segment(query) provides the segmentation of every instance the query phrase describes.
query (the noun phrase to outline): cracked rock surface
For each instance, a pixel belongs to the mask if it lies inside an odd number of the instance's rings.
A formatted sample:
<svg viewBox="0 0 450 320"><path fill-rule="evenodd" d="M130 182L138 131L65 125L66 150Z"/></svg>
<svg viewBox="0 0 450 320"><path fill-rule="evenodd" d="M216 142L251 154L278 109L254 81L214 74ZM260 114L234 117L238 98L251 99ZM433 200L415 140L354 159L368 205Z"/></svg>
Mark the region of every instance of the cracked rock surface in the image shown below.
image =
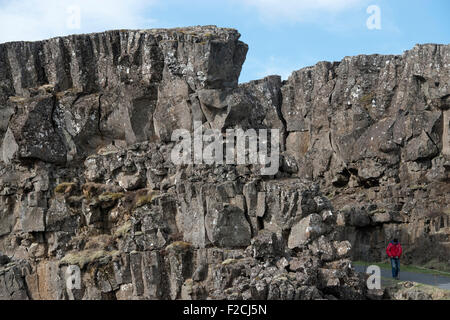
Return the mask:
<svg viewBox="0 0 450 320"><path fill-rule="evenodd" d="M404 246L406 262L422 263L435 258L448 263L450 248L450 45L421 44L402 54L347 57L339 62L325 62L293 72L286 82L277 75L239 85L238 79L248 48L236 30L206 26L173 29L123 30L55 38L37 42L15 42L0 44L0 299L368 299L364 278L351 268L351 260L382 260L386 243L397 235ZM172 133L179 128L194 132L200 122L205 129L279 129L281 149L278 173L266 177L257 165L208 164L176 165L171 161ZM80 287L67 288L66 279L75 266L80 270Z"/></svg>

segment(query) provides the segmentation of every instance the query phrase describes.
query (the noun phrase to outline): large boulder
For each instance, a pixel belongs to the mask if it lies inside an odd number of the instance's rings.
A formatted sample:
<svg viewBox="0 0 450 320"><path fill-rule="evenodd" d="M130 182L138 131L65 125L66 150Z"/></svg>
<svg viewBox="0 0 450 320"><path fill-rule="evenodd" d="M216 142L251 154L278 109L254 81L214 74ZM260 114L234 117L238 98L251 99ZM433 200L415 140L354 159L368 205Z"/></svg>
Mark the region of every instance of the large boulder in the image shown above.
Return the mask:
<svg viewBox="0 0 450 320"><path fill-rule="evenodd" d="M205 218L205 225L208 238L215 246L223 248L244 247L248 246L250 244L251 236L251 231L249 223L246 219L245 214L239 207L227 204L219 205L221 204L217 204L213 207L208 209L208 212Z"/></svg>
<svg viewBox="0 0 450 320"><path fill-rule="evenodd" d="M58 130L53 121L53 111L55 107L55 99L51 96L44 96L34 99L22 99L16 102L18 106L17 111L11 118L8 131L3 142L3 153L5 157L4 161L8 162L15 158L24 159L39 159L46 162L55 163L64 163L66 160L66 148Z"/></svg>
<svg viewBox="0 0 450 320"><path fill-rule="evenodd" d="M293 226L289 236L288 243L288 248L292 249L300 247L326 233L328 229L326 225L324 224L321 216L317 214L311 214L297 223Z"/></svg>

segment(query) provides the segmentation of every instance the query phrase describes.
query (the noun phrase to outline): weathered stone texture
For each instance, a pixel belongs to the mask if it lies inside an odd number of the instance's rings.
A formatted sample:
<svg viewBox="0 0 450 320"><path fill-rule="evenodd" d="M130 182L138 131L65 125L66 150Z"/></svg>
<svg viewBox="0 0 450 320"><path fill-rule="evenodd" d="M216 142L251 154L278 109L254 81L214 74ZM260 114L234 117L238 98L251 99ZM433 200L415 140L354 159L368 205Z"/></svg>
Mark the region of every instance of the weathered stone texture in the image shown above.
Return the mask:
<svg viewBox="0 0 450 320"><path fill-rule="evenodd" d="M450 237L450 145L449 82L450 50L448 45L419 45L401 55L345 57L341 62L323 62L294 72L286 82L276 75L238 85L238 79L248 48L236 30L208 26L162 30L124 30L56 38L38 42L17 42L0 44L0 299L363 299L368 297L364 279L351 268L351 259L382 260L387 240L398 235L405 248L405 261L415 262L435 258L448 261ZM262 176L257 165L206 164L176 165L171 161L172 133L178 128L192 132L200 122L207 129L280 129L280 168L273 176ZM65 285L68 266L81 268L81 287L70 289Z"/></svg>

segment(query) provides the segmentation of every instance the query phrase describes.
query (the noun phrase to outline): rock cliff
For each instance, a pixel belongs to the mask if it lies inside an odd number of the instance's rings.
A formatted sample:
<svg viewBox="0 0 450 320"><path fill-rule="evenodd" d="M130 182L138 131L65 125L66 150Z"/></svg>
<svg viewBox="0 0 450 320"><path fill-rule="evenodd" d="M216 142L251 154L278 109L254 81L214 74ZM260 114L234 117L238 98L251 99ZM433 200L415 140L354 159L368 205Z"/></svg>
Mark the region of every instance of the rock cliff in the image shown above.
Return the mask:
<svg viewBox="0 0 450 320"><path fill-rule="evenodd" d="M448 262L450 237L450 130L450 45L419 45L399 56L356 56L332 63L324 62L294 72L285 82L277 75L239 85L238 79L248 48L236 30L210 26L171 29L125 30L64 37L37 42L13 42L0 45L0 299L366 299L365 280L351 269L351 259L381 260L386 242L396 234L406 247L405 259L422 263L434 258ZM175 164L171 157L175 143L171 138L178 128L193 132L200 126L203 130L252 129L278 129L281 137L278 173L262 176L260 164ZM67 279L80 268L80 285L68 286Z"/></svg>

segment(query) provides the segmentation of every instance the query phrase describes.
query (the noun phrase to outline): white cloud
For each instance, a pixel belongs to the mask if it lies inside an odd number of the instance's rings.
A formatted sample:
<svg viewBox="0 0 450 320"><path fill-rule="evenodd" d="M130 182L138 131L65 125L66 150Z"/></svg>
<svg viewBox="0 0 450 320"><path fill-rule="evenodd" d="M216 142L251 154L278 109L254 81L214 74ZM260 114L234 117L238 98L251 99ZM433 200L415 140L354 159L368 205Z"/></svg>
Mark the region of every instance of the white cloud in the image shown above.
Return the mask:
<svg viewBox="0 0 450 320"><path fill-rule="evenodd" d="M280 75L282 78L282 80L286 80L294 70L294 67L287 61L281 60L283 59L278 59L273 56L271 56L268 61L265 61L264 65L264 69L256 74L261 78L270 75Z"/></svg>
<svg viewBox="0 0 450 320"><path fill-rule="evenodd" d="M320 19L320 15L325 14L335 14L367 3L367 0L238 0L242 3L259 11L259 12L264 19L299 22L314 20Z"/></svg>
<svg viewBox="0 0 450 320"><path fill-rule="evenodd" d="M39 40L51 37L76 33L86 33L102 31L110 29L152 28L156 22L145 17L148 10L157 0L133 0L127 1L117 0L14 0L12 1L0 1L0 42L27 40L25 41ZM79 28L72 28L77 25L73 15L76 11L79 7L80 17L80 23ZM69 8L75 8L72 12Z"/></svg>

